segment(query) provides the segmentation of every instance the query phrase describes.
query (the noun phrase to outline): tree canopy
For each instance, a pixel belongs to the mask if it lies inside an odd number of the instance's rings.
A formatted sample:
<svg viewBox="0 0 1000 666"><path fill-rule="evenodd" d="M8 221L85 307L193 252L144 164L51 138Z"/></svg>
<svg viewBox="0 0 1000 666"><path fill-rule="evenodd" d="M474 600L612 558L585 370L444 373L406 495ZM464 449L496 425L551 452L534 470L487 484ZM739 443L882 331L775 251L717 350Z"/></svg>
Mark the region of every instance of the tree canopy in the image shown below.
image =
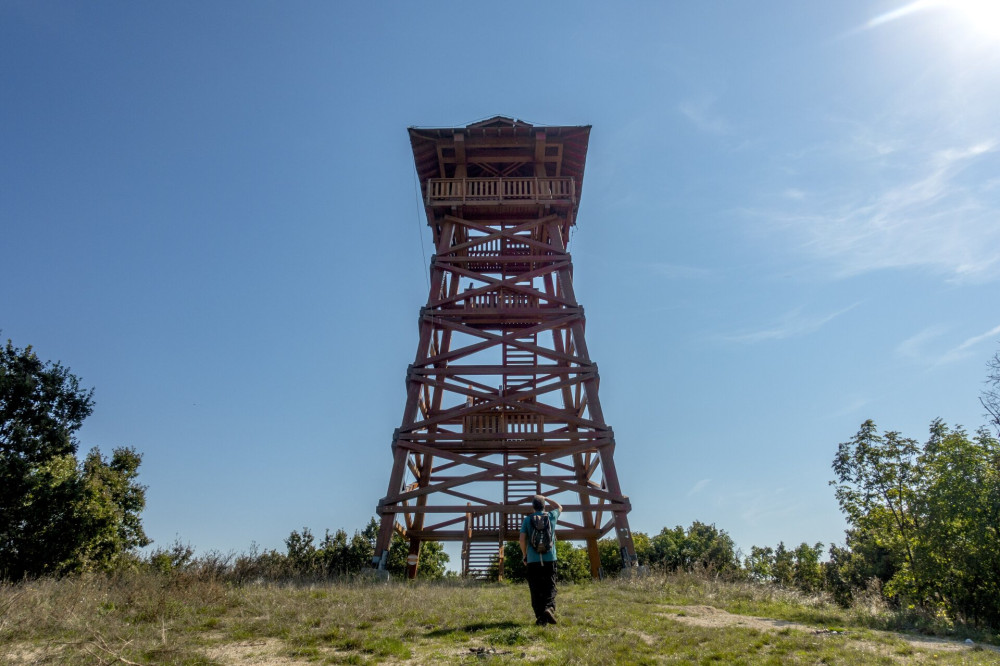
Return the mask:
<svg viewBox="0 0 1000 666"><path fill-rule="evenodd" d="M1000 437L1000 352L998 352L987 362L987 372L986 387L982 392L980 398L980 402L987 411L987 415L998 437Z"/></svg>
<svg viewBox="0 0 1000 666"><path fill-rule="evenodd" d="M93 389L81 389L80 380L61 364L41 361L30 346L20 350L9 341L0 351L0 579L19 579L24 577L110 567L119 556L149 543L139 519L145 504L145 487L136 483L141 457L133 448L115 448L109 462L95 447L80 462L76 456L79 446L76 433L93 410Z"/></svg>
<svg viewBox="0 0 1000 666"><path fill-rule="evenodd" d="M834 592L876 577L883 585L887 597L940 610L955 618L975 624L1000 625L1000 511L1000 443L984 428L971 437L961 427L952 429L938 419L931 424L929 438L923 445L892 431L881 434L869 419L852 439L840 445L834 463L836 495L851 527L848 533L848 550L830 550Z"/></svg>
<svg viewBox="0 0 1000 666"><path fill-rule="evenodd" d="M286 540L285 568L289 575L325 577L350 575L359 573L370 566L378 527L376 519L372 518L364 530L355 532L351 539L342 528L331 534L328 529L318 546L310 529L305 526L301 532L293 531ZM431 541L421 543L418 564L418 578L433 579L444 577L449 557L440 543ZM401 577L405 574L408 551L408 542L395 532L387 561L387 570L394 576Z"/></svg>

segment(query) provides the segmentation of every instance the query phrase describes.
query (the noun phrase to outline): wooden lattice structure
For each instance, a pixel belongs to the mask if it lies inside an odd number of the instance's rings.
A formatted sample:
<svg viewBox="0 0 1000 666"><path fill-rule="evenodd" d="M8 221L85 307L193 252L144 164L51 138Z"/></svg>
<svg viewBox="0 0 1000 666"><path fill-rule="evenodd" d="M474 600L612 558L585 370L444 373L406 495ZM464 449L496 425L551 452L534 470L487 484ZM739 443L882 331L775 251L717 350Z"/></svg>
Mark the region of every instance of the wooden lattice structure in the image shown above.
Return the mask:
<svg viewBox="0 0 1000 666"><path fill-rule="evenodd" d="M407 397L401 425L392 438L393 464L386 496L377 504L381 520L373 565L384 569L394 529L409 541L408 576L415 577L420 543L429 540L462 542L463 574L483 577L490 568L503 576L503 542L517 540L520 524L535 493L557 496L565 511L556 534L560 540L586 541L594 577L601 571L597 540L614 530L626 567L636 562L627 516L631 504L621 491L614 462L615 440L600 408L598 368L589 355L584 334L584 313L574 293L568 239L578 211L590 126L544 127L500 117L459 128L408 130L435 249L430 268L430 293L420 315L417 357L406 373Z"/></svg>

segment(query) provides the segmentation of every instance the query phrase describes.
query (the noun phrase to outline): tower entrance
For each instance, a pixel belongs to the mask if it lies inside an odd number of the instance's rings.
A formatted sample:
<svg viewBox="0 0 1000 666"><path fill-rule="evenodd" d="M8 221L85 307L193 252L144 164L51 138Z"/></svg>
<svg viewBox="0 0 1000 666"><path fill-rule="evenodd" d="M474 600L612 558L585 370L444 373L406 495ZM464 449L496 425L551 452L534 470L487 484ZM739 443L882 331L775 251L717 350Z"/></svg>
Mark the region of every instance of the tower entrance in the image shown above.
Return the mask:
<svg viewBox="0 0 1000 666"><path fill-rule="evenodd" d="M406 375L407 392L402 421L392 440L393 463L386 495L377 505L381 521L373 565L384 570L393 532L400 532L409 543L407 574L414 578L422 541L461 541L464 574L484 577L489 569L503 574L503 544L518 539L522 517L531 512L531 497L537 493L555 496L565 509L556 529L557 539L586 542L593 576L599 576L598 538L615 533L625 567L635 564L635 552L627 517L631 507L620 487L614 461L615 438L601 408L597 364L590 358L584 334L584 313L573 288L573 269L567 243L578 209L590 127L543 127L499 117L460 128L408 130L428 220L434 237L428 301L420 312L417 354Z"/></svg>

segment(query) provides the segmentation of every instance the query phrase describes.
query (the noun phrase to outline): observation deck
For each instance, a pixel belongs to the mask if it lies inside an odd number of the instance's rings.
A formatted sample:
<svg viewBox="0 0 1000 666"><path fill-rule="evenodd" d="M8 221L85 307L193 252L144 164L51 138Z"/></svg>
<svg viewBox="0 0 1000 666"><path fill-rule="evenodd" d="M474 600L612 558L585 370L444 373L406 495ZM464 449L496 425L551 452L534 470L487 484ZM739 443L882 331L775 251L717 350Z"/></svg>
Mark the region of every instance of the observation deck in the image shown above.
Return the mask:
<svg viewBox="0 0 1000 666"><path fill-rule="evenodd" d="M432 178L427 181L426 198L426 206L450 206L547 205L575 206L577 202L575 180L570 177L490 177L488 178Z"/></svg>

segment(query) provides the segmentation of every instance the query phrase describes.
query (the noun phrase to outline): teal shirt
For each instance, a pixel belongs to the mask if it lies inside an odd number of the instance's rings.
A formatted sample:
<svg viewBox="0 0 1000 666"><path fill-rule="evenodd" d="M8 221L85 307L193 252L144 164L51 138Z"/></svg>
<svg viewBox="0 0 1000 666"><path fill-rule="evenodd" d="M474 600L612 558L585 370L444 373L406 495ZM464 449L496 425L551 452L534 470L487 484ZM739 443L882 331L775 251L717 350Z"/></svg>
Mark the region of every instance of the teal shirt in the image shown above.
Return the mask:
<svg viewBox="0 0 1000 666"><path fill-rule="evenodd" d="M553 545L549 552L541 555L530 545L530 521L531 515L540 515L544 513L540 511L526 516L523 521L520 532L524 534L528 535L527 546L527 559L528 563L548 562L553 562L557 560L555 541L555 527L561 511L554 509L548 513L553 530Z"/></svg>

